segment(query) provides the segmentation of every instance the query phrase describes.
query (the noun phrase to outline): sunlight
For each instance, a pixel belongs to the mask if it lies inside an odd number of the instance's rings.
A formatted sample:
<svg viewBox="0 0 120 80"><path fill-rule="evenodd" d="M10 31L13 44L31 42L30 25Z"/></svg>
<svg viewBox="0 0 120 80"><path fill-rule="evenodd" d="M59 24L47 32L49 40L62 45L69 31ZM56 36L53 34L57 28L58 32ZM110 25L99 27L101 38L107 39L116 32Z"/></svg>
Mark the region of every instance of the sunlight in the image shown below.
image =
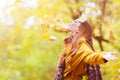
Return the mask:
<svg viewBox="0 0 120 80"><path fill-rule="evenodd" d="M3 9L8 6L14 4L15 0L0 0L0 9Z"/></svg>
<svg viewBox="0 0 120 80"><path fill-rule="evenodd" d="M25 9L34 9L38 7L38 0L30 0L32 1L26 0L20 0L19 2L15 3L16 0L1 0L0 5L0 23L7 26L10 26L14 24L14 20L13 13L14 15L13 11L14 13L17 8L16 7L22 8Z"/></svg>
<svg viewBox="0 0 120 80"><path fill-rule="evenodd" d="M22 0L19 5L21 8L30 9L32 8L33 9L38 7L38 0Z"/></svg>

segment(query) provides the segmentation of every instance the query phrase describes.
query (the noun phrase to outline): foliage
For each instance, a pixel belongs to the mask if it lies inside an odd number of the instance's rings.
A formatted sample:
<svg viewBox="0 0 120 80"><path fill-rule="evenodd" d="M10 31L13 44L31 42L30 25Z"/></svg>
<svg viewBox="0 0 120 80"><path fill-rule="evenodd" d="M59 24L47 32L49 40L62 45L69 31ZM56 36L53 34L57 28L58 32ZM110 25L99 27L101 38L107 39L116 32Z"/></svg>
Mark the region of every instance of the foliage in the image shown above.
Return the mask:
<svg viewBox="0 0 120 80"><path fill-rule="evenodd" d="M67 35L63 27L67 24L72 20L71 13L68 6L70 6L74 9L75 9L79 8L83 10L87 7L85 6L90 0L85 0L81 2L79 2L76 6L75 0L71 0L69 4L65 4L65 0L43 0L45 1L39 0L8 0L11 1L12 2L6 3L8 1L7 0L3 0L3 2L1 2L0 11L0 42L0 80L53 80L57 64L58 58L64 47L63 44L63 40ZM120 47L119 43L120 39L120 28L119 30L120 20L119 10L120 4L119 6L120 1L118 0L108 0L106 11L107 13L104 20L103 25L104 36L107 40L111 38L108 38L109 32L110 30L111 35L115 34L115 38L117 39L108 43L103 42L103 46L105 51L116 51L119 59L120 61L119 55ZM103 76L103 80L119 80L118 73L119 67L120 65L118 60L106 64L102 64L101 67L102 72ZM95 28L94 32L98 35L98 26L97 22L99 17L93 16L94 17L90 17L91 21ZM100 50L98 42L94 39L94 45L95 49L99 52ZM99 6L98 1L103 1L101 0L92 0L97 6L97 9L93 8L93 11L100 8L98 6ZM57 39L51 40L49 36L53 36ZM2 5L2 3L7 4L8 5Z"/></svg>

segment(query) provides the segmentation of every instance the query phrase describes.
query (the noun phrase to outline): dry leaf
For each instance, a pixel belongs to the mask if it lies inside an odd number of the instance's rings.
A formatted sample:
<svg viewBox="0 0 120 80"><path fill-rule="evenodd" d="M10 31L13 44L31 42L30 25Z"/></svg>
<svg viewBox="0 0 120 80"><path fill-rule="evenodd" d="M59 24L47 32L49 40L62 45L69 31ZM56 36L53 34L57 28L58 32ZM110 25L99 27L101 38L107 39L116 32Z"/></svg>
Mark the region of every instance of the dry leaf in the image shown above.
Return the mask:
<svg viewBox="0 0 120 80"><path fill-rule="evenodd" d="M112 31L110 31L109 34L109 41L113 41L116 40L116 39Z"/></svg>
<svg viewBox="0 0 120 80"><path fill-rule="evenodd" d="M49 39L50 35L49 33L44 33L43 35L42 33L42 38L45 39Z"/></svg>
<svg viewBox="0 0 120 80"><path fill-rule="evenodd" d="M56 37L55 36L51 36L50 35L49 40L54 41L56 40Z"/></svg>

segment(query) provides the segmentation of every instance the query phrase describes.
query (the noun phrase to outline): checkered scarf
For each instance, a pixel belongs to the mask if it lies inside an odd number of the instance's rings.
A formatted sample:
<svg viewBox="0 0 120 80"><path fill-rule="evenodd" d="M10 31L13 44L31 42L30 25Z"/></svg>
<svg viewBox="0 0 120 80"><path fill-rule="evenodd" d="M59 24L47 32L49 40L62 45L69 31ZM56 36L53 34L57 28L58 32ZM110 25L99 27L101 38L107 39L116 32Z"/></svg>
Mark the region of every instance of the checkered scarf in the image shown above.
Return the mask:
<svg viewBox="0 0 120 80"><path fill-rule="evenodd" d="M88 80L102 80L102 77L100 69L100 65L98 65L88 64L87 67L87 72ZM87 42L91 47L93 51L95 51L92 45L92 42L89 40L87 40Z"/></svg>

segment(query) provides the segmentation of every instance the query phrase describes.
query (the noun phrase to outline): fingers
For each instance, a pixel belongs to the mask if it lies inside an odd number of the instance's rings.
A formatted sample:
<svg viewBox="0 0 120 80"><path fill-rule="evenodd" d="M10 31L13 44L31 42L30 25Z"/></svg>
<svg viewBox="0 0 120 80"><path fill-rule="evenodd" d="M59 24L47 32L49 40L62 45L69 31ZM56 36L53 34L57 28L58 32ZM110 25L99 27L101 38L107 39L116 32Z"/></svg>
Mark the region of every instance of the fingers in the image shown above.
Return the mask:
<svg viewBox="0 0 120 80"><path fill-rule="evenodd" d="M109 60L117 60L118 58L114 56L111 56Z"/></svg>
<svg viewBox="0 0 120 80"><path fill-rule="evenodd" d="M112 55L118 54L115 52L107 52Z"/></svg>
<svg viewBox="0 0 120 80"><path fill-rule="evenodd" d="M113 55L117 53L113 52L109 52L107 53L104 55L103 54L103 58L109 61L112 60L117 60L118 58Z"/></svg>

